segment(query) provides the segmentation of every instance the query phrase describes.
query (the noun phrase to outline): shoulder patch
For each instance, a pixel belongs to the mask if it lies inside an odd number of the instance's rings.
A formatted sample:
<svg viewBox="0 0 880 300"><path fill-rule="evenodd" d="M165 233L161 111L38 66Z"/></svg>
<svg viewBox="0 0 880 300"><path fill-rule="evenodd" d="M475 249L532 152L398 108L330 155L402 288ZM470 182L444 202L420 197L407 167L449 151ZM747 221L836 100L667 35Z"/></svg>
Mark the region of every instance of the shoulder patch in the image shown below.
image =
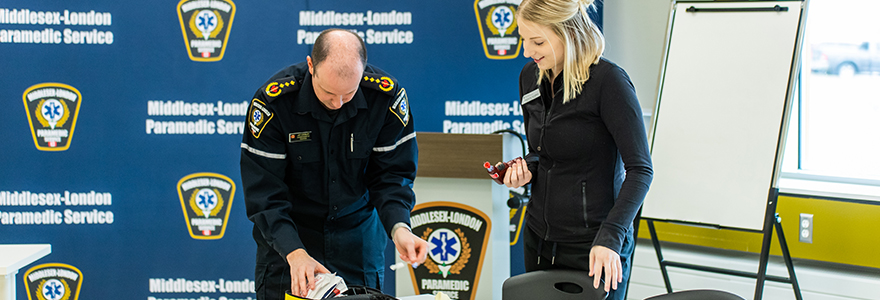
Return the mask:
<svg viewBox="0 0 880 300"><path fill-rule="evenodd" d="M262 90L266 97L267 101L271 102L274 98L286 93L298 91L300 84L297 83L294 77L284 77L271 82L264 86Z"/></svg>
<svg viewBox="0 0 880 300"><path fill-rule="evenodd" d="M393 90L395 87L395 81L390 77L379 74L365 72L361 85L363 87L369 88L382 91L389 95L394 95Z"/></svg>
<svg viewBox="0 0 880 300"><path fill-rule="evenodd" d="M255 97L251 103L248 112L248 126L254 138L259 138L262 131L274 115L266 106L267 105Z"/></svg>
<svg viewBox="0 0 880 300"><path fill-rule="evenodd" d="M389 109L402 123L405 128L408 124L409 116L409 111L408 98L406 94L405 89L401 88L399 91L396 99L389 108Z"/></svg>

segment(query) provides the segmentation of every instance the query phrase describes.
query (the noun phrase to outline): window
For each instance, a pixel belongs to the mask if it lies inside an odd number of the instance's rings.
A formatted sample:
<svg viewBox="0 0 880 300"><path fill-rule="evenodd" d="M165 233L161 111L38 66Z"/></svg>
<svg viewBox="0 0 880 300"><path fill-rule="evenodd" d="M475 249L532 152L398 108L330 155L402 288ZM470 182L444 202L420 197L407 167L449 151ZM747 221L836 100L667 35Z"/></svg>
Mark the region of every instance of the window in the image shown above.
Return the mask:
<svg viewBox="0 0 880 300"><path fill-rule="evenodd" d="M880 19L876 16L880 8L880 0L811 0L802 55L802 70L792 115L782 169L784 177L806 175L844 183L855 183L880 186Z"/></svg>

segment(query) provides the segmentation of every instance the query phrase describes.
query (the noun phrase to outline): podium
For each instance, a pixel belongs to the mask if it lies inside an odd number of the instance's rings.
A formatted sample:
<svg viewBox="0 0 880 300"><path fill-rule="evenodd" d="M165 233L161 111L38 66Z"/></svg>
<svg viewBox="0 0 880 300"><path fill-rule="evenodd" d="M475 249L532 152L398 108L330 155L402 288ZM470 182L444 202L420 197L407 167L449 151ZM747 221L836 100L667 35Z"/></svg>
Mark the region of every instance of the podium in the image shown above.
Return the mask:
<svg viewBox="0 0 880 300"><path fill-rule="evenodd" d="M24 244L20 245L0 245L0 275L3 275L0 279L0 300L12 300L16 299L16 284L15 279L19 269L51 253L51 245L47 244Z"/></svg>
<svg viewBox="0 0 880 300"><path fill-rule="evenodd" d="M519 139L509 134L451 134L419 132L417 136L419 151L418 173L413 187L416 197L416 208L434 203L451 203L455 206L474 208L486 216L491 224L482 260L477 271L476 286L471 285L471 297L458 299L501 299L501 290L504 280L510 277L510 249L509 216L510 210L506 204L509 197L509 189L492 181L482 166L485 161L495 163L512 159L518 156L523 156ZM399 269L391 272L395 274L397 297L415 295L417 290L413 285L425 283L417 282L413 270ZM436 247L429 241L429 260L431 260L431 249ZM415 232L417 222L413 222ZM424 265L418 268L428 267Z"/></svg>

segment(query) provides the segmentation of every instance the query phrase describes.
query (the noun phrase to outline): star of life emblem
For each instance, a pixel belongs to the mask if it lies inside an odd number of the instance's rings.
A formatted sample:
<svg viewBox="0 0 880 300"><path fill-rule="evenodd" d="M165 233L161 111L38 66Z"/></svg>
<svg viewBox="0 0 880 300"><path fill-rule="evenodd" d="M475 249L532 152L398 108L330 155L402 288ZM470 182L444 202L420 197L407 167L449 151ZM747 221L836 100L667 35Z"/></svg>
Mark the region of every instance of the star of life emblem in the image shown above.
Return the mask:
<svg viewBox="0 0 880 300"><path fill-rule="evenodd" d="M218 26L218 15L212 11L208 10L201 10L196 15L196 28L201 32L202 36L205 40L208 40L212 33Z"/></svg>
<svg viewBox="0 0 880 300"><path fill-rule="evenodd" d="M444 278L449 274L449 270L454 262L458 259L461 253L462 244L460 239L456 233L446 228L441 228L432 232L428 237L429 247L429 255L432 260L437 263L440 270Z"/></svg>
<svg viewBox="0 0 880 300"><path fill-rule="evenodd" d="M213 190L209 189L201 189L196 194L196 205L198 209L200 209L205 217L206 218L210 217L212 210L218 206L218 196Z"/></svg>
<svg viewBox="0 0 880 300"><path fill-rule="evenodd" d="M262 112L258 110L254 110L253 113L252 117L253 119L253 123L258 124L260 124L262 120Z"/></svg>
<svg viewBox="0 0 880 300"><path fill-rule="evenodd" d="M62 117L66 111L59 100L55 99L49 99L42 103L40 110L43 118L47 120L51 128L54 130L55 126Z"/></svg>
<svg viewBox="0 0 880 300"><path fill-rule="evenodd" d="M500 36L504 36L508 28L512 25L513 15L513 11L508 7L504 6L500 6L492 11L491 19L493 24L498 30Z"/></svg>
<svg viewBox="0 0 880 300"><path fill-rule="evenodd" d="M43 297L48 300L59 300L65 295L67 291L64 285L60 280L56 279L51 279L44 282L40 285L42 286L41 291Z"/></svg>

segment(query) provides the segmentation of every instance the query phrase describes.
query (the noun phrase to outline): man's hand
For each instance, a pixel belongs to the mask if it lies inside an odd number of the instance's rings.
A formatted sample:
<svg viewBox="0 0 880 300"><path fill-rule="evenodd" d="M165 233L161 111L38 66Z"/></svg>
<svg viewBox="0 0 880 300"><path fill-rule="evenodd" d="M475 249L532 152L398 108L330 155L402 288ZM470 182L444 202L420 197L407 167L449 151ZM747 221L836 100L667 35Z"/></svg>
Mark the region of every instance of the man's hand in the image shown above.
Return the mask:
<svg viewBox="0 0 880 300"><path fill-rule="evenodd" d="M422 264L426 259L428 246L426 241L413 234L408 228L400 227L393 232L392 239L402 260L410 264Z"/></svg>
<svg viewBox="0 0 880 300"><path fill-rule="evenodd" d="M503 181L506 186L510 188L517 188L522 186L530 182L532 178L532 174L529 170L527 164L524 159L518 157L513 163L506 172Z"/></svg>
<svg viewBox="0 0 880 300"><path fill-rule="evenodd" d="M291 295L305 298L309 290L315 289L315 273L329 273L331 272L306 253L305 249L300 248L290 253L286 256L287 261L290 266L291 284Z"/></svg>
<svg viewBox="0 0 880 300"><path fill-rule="evenodd" d="M608 292L612 289L616 290L618 282L622 282L622 267L619 254L612 250L606 247L597 245L592 247L589 257L589 275L594 277L594 288L599 288L600 280L604 270L605 280L604 290Z"/></svg>

